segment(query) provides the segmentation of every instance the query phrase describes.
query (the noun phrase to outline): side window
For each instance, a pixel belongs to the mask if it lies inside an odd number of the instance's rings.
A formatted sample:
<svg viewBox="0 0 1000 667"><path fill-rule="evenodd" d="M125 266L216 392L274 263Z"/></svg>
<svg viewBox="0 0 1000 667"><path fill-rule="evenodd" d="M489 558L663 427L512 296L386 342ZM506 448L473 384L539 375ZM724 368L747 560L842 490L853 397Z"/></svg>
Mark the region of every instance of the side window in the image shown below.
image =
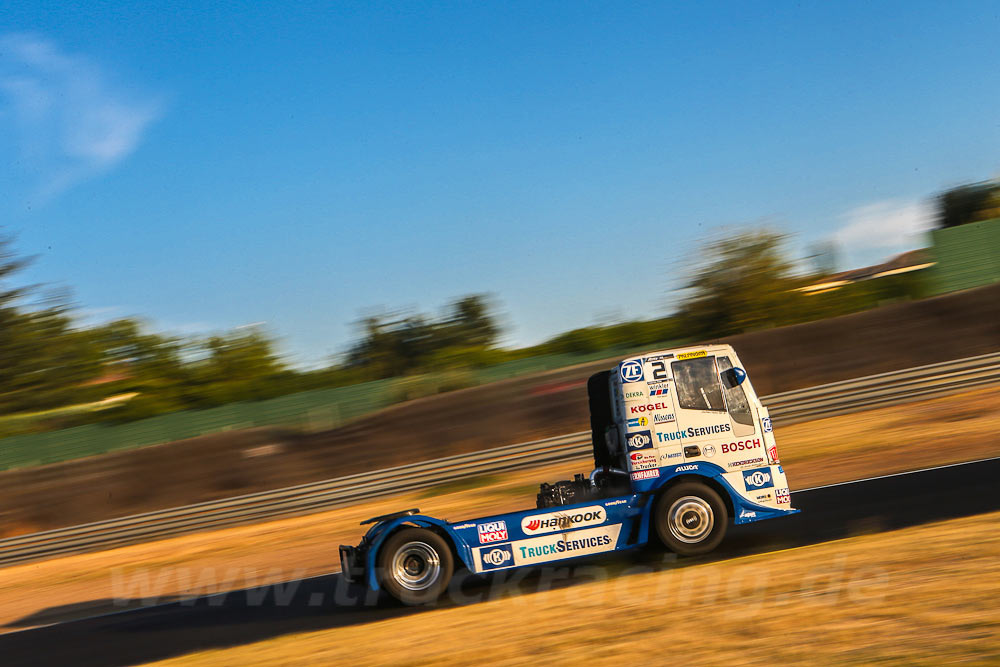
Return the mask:
<svg viewBox="0 0 1000 667"><path fill-rule="evenodd" d="M723 386L726 402L730 416L734 422L753 427L754 421L746 395L742 386L738 385L734 387L729 387ZM731 360L727 357L717 357L720 375L723 371L733 368Z"/></svg>
<svg viewBox="0 0 1000 667"><path fill-rule="evenodd" d="M671 364L679 407L683 409L716 411L725 412L726 408L722 392L722 387L717 371L714 357L704 357L682 361L676 361Z"/></svg>

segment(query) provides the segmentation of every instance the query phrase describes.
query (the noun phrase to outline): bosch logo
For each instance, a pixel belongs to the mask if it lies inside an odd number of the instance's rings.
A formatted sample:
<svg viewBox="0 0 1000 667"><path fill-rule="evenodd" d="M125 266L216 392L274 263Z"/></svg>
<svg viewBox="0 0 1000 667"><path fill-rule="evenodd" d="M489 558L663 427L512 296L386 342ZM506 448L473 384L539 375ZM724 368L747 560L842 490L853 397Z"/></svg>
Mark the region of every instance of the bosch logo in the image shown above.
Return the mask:
<svg viewBox="0 0 1000 667"><path fill-rule="evenodd" d="M721 445L721 449L722 453L732 453L740 451L754 449L760 446L761 442L758 438L753 440L741 441Z"/></svg>
<svg viewBox="0 0 1000 667"><path fill-rule="evenodd" d="M704 456L711 458L716 454L716 450L714 446L709 445L703 448L703 452Z"/></svg>
<svg viewBox="0 0 1000 667"><path fill-rule="evenodd" d="M633 449L640 449L648 447L652 444L652 440L648 431L644 431L628 435L627 440L628 446Z"/></svg>
<svg viewBox="0 0 1000 667"><path fill-rule="evenodd" d="M512 554L509 550L496 548L486 553L482 557L484 563L495 566L499 566L511 560L512 560Z"/></svg>
<svg viewBox="0 0 1000 667"><path fill-rule="evenodd" d="M643 381L643 369L641 363L637 361L628 361L621 365L620 373L622 381L627 383Z"/></svg>

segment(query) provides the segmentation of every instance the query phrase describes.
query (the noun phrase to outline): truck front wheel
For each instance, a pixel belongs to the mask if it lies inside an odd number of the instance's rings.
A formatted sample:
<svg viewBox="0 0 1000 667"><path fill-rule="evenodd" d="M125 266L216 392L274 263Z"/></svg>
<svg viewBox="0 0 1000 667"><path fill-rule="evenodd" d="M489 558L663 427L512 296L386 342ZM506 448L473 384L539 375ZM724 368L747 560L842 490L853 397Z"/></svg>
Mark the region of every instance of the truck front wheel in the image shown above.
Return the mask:
<svg viewBox="0 0 1000 667"><path fill-rule="evenodd" d="M728 524L726 505L714 490L703 484L695 482L682 482L665 491L658 499L653 511L652 519L658 536L665 546L679 555L697 555L707 553L716 548L725 536Z"/></svg>
<svg viewBox="0 0 1000 667"><path fill-rule="evenodd" d="M419 605L433 603L447 587L453 573L454 561L450 547L442 537L433 531L421 528L405 528L388 537L379 553L378 564L381 584L391 596L407 605Z"/></svg>

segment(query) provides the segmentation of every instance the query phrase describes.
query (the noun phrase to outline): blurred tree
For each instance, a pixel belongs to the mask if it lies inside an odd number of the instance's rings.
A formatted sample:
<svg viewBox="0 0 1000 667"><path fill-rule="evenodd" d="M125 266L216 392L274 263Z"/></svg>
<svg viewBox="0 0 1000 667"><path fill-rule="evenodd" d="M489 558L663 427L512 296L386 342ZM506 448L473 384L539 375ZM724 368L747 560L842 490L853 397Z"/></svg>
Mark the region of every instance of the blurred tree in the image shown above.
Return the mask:
<svg viewBox="0 0 1000 667"><path fill-rule="evenodd" d="M801 320L802 295L792 290L801 282L794 277L792 263L786 258L783 247L785 236L768 228L743 232L708 244L701 252L703 260L692 272L686 286L688 293L679 313L688 334L700 338L714 338Z"/></svg>
<svg viewBox="0 0 1000 667"><path fill-rule="evenodd" d="M979 221L1000 217L1000 182L994 181L986 181L955 187L940 194L937 198L937 226L942 229Z"/></svg>

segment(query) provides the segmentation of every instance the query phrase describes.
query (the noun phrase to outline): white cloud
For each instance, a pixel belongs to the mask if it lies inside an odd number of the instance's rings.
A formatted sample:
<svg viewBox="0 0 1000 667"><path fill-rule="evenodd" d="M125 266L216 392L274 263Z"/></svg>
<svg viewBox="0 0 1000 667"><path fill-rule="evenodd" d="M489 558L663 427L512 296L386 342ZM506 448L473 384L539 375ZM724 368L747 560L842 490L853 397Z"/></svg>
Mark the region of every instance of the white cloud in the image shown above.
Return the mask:
<svg viewBox="0 0 1000 667"><path fill-rule="evenodd" d="M104 172L120 162L137 148L149 126L163 114L163 101L161 97L129 90L113 81L111 74L84 56L64 52L54 42L32 34L8 34L0 37L0 114L11 117L11 121L0 124L0 132L13 134L12 138L21 151L22 167L36 178L34 198L48 199L82 181Z"/></svg>
<svg viewBox="0 0 1000 667"><path fill-rule="evenodd" d="M923 201L910 201L891 199L864 205L850 210L842 216L844 223L834 234L834 240L851 254L866 251L898 252L926 246L924 233L930 229L933 221L933 211L930 203Z"/></svg>

